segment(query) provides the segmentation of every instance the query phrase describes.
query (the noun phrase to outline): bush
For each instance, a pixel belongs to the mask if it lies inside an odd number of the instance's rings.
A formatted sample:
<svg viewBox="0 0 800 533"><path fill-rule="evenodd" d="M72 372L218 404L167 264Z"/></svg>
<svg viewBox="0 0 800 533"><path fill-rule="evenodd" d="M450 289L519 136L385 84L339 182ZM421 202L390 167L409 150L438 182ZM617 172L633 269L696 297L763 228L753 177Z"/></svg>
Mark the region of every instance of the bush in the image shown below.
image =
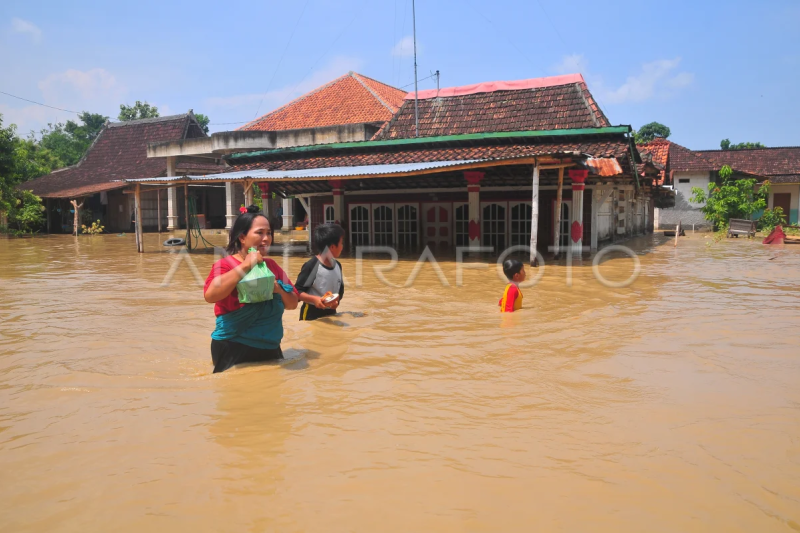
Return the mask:
<svg viewBox="0 0 800 533"><path fill-rule="evenodd" d="M765 233L770 233L777 225L785 225L787 220L781 207L775 207L773 210L766 209L757 224L759 230Z"/></svg>
<svg viewBox="0 0 800 533"><path fill-rule="evenodd" d="M91 226L87 227L86 225L81 225L82 234L95 235L103 233L105 228L101 225L100 220L95 221L97 222L92 222Z"/></svg>
<svg viewBox="0 0 800 533"><path fill-rule="evenodd" d="M715 228L726 226L731 218L752 220L752 214L766 207L770 185L768 181L764 182L756 192L755 187L757 183L754 178L734 178L732 169L725 164L719 172L719 182L709 184L707 193L698 187L693 187L690 202L705 204L701 209L706 219L712 222Z"/></svg>

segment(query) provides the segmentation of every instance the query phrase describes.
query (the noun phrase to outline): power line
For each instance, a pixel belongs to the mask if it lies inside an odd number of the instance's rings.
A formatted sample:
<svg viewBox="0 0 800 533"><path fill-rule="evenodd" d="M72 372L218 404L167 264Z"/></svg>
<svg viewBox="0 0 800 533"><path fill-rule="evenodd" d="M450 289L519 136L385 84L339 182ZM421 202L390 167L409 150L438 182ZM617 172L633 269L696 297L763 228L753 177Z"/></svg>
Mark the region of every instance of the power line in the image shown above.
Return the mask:
<svg viewBox="0 0 800 533"><path fill-rule="evenodd" d="M52 106L42 103L31 100L21 97L2 91L0 91L0 94L2 94L21 100L38 105L49 108L57 110L76 114L80 114L81 112L70 110L65 109Z"/></svg>
<svg viewBox="0 0 800 533"><path fill-rule="evenodd" d="M306 0L306 1L292 31L277 65L275 70L264 94L266 95L269 91L281 64L287 52L297 28L310 1L311 0ZM262 104L263 104L264 97L263 94L256 112L253 118L254 119L258 117L258 113Z"/></svg>
<svg viewBox="0 0 800 533"><path fill-rule="evenodd" d="M424 81L434 77L438 74L434 73L429 76L421 79L417 81ZM399 87L399 89L403 89L412 85L414 85L414 82L409 83L409 84Z"/></svg>

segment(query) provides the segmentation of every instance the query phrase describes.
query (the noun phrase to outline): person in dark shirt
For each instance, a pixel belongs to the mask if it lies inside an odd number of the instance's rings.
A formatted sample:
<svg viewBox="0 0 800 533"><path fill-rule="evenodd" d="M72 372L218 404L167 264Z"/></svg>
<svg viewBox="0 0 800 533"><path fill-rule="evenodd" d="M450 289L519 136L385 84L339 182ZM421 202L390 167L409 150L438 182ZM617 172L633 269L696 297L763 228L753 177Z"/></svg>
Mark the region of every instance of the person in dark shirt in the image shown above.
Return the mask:
<svg viewBox="0 0 800 533"><path fill-rule="evenodd" d="M313 320L326 316L335 315L344 292L344 285L341 265L336 259L342 254L344 232L343 228L337 224L323 224L316 227L314 231L314 248L319 253L304 264L296 281L295 286L299 294L299 299L302 304L300 311L300 320ZM323 301L328 294L339 294L330 302Z"/></svg>

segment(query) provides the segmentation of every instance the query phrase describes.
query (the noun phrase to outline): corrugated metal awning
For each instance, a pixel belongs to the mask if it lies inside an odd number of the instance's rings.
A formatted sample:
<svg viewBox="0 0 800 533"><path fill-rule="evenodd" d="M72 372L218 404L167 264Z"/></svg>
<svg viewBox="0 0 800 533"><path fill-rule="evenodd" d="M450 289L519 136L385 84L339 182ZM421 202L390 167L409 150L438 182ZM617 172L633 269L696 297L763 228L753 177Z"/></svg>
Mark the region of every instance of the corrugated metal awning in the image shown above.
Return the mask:
<svg viewBox="0 0 800 533"><path fill-rule="evenodd" d="M181 180L200 181L206 180L229 181L244 179L280 180L321 179L358 176L362 177L412 173L439 168L464 166L487 161L482 159L473 159L471 160L422 162L398 164L386 164L362 166L334 167L297 170L269 170L261 169L202 175L192 175L168 177L160 177L123 180L130 183L143 182L169 182Z"/></svg>

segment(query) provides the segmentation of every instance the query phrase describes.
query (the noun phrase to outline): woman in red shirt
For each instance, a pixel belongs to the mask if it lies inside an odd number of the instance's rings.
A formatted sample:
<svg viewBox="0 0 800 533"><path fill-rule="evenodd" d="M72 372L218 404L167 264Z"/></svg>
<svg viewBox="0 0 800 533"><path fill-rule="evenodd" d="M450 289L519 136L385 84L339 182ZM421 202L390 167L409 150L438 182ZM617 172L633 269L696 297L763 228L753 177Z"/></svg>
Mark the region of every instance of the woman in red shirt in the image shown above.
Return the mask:
<svg viewBox="0 0 800 533"><path fill-rule="evenodd" d="M283 358L280 344L283 334L282 317L285 309L292 310L298 306L298 295L287 276L274 260L265 257L273 239L273 231L269 221L256 206L251 206L236 219L231 230L227 250L228 256L218 261L213 266L204 286L204 297L207 302L215 304L216 326L212 334L211 351L215 374L238 364ZM276 278L273 299L264 302L245 304L239 302L236 285L255 265L264 262ZM252 247L258 250L250 253L246 251Z"/></svg>

